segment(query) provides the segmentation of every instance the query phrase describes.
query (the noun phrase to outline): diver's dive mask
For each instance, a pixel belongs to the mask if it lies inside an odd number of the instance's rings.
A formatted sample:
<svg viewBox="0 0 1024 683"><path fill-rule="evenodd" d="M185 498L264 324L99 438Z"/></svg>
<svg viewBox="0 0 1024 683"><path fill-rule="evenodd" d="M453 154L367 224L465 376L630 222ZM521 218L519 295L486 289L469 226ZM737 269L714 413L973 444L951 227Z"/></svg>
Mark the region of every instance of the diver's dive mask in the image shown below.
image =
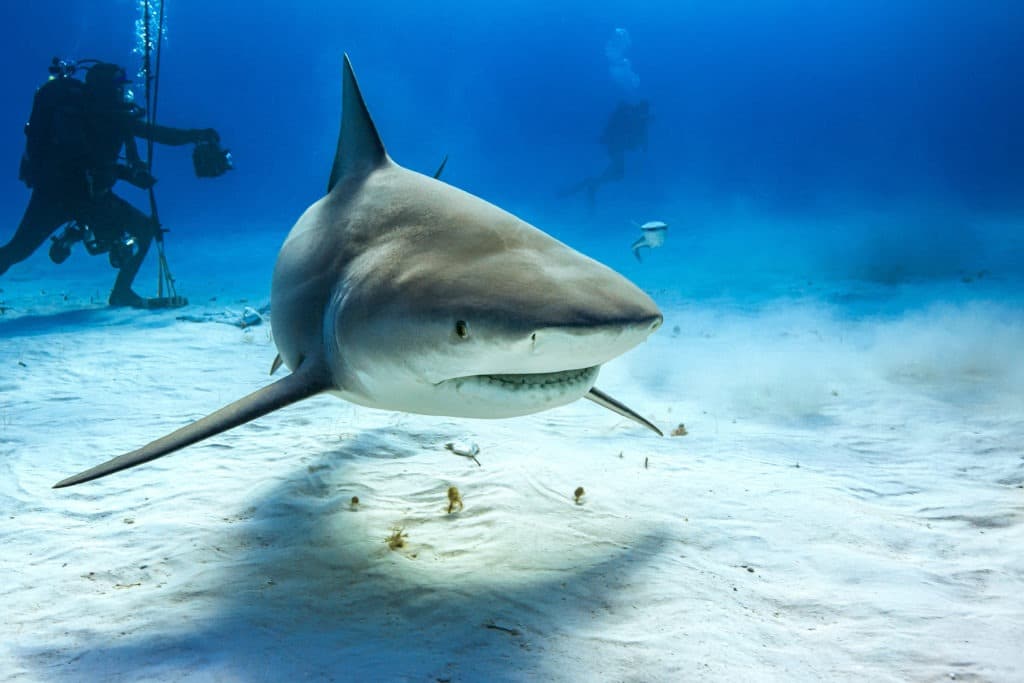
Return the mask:
<svg viewBox="0 0 1024 683"><path fill-rule="evenodd" d="M131 80L127 78L125 70L121 67L115 64L107 62L99 62L91 65L85 78L85 85L93 100L101 106L125 107L130 108L134 102L134 94L129 87Z"/></svg>
<svg viewBox="0 0 1024 683"><path fill-rule="evenodd" d="M77 69L77 65L74 61L54 56L48 68L48 72L52 78L71 78Z"/></svg>

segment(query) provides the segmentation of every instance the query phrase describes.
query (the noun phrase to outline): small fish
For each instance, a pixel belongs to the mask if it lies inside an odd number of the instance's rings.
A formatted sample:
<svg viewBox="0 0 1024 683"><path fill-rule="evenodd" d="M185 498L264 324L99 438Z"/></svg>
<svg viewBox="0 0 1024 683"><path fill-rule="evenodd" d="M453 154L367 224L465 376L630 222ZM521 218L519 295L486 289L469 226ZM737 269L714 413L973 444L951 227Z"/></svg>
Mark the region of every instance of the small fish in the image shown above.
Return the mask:
<svg viewBox="0 0 1024 683"><path fill-rule="evenodd" d="M631 247L634 254L638 261L642 261L639 250L641 247L656 248L662 246L666 236L668 225L661 221L650 221L639 226L642 232L641 237L634 242Z"/></svg>

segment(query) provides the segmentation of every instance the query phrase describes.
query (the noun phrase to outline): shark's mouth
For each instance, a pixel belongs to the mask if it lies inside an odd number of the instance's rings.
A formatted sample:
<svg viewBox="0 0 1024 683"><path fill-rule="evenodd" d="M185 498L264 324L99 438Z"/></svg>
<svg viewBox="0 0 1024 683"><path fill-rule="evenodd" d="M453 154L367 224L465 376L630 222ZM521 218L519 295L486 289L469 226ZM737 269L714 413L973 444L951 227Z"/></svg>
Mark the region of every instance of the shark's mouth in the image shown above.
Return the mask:
<svg viewBox="0 0 1024 683"><path fill-rule="evenodd" d="M591 385L596 379L600 365L587 368L545 373L511 374L503 374L481 375L461 378L455 381L474 380L512 391L531 390L539 389L543 390L552 389L562 390Z"/></svg>
<svg viewBox="0 0 1024 683"><path fill-rule="evenodd" d="M562 405L584 397L612 411L638 423L661 435L661 431L652 423L625 405L594 387L600 366L586 368L545 373L499 374L464 376L445 381L439 384L452 386L458 394L475 396L507 404L521 401L533 403L547 403L553 405Z"/></svg>
<svg viewBox="0 0 1024 683"><path fill-rule="evenodd" d="M549 407L571 402L581 397L591 388L596 380L600 366L553 372L485 374L457 377L441 382L438 386L447 386L462 396L473 400L507 406L530 406L534 411L539 406Z"/></svg>

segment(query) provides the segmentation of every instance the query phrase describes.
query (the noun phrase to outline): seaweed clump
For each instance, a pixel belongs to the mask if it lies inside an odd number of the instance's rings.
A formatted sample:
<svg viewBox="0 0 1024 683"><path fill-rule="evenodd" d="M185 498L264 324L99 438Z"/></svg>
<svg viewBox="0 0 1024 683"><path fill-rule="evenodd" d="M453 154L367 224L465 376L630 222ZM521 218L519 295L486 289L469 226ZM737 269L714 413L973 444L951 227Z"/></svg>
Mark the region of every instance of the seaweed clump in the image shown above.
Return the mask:
<svg viewBox="0 0 1024 683"><path fill-rule="evenodd" d="M404 531L403 527L393 527L391 535L390 535L385 539L388 546L391 550L397 550L405 547L405 540L408 536Z"/></svg>

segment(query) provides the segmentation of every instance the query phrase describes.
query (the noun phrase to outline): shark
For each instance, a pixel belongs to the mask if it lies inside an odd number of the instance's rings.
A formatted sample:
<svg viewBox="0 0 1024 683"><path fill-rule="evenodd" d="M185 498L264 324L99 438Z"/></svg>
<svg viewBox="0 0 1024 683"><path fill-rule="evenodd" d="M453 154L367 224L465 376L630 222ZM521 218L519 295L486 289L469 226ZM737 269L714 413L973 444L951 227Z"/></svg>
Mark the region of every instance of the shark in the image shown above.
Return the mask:
<svg viewBox="0 0 1024 683"><path fill-rule="evenodd" d="M653 423L594 386L601 366L646 340L664 321L655 301L628 279L497 206L439 180L441 169L431 177L402 167L390 158L369 113L347 54L342 67L342 111L340 132L326 195L307 208L287 236L276 259L271 285L271 324L278 353L270 373L285 365L289 374L165 436L55 484L56 489L94 480L153 460L310 397L328 393L360 406L408 413L473 418L503 418L526 415L562 406L584 397L662 435Z"/></svg>

